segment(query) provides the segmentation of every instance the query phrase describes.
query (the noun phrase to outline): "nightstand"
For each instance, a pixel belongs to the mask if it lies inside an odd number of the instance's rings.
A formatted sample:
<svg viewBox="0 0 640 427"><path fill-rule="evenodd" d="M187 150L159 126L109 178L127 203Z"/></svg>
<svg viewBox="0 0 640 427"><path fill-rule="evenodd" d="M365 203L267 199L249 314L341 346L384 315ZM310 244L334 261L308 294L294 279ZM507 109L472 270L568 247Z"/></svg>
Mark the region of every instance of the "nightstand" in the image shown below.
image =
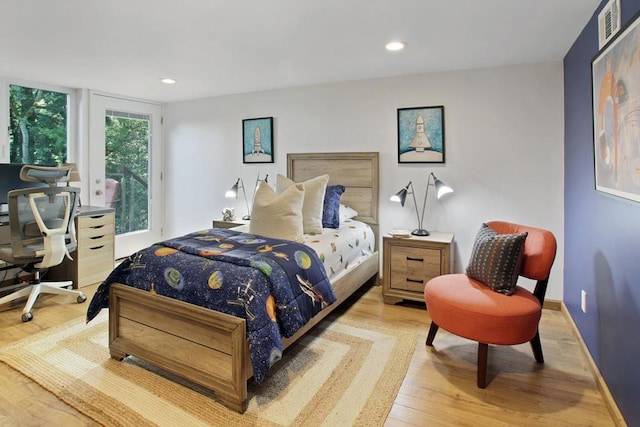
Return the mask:
<svg viewBox="0 0 640 427"><path fill-rule="evenodd" d="M394 304L405 300L424 301L424 286L431 278L441 275L451 273L453 269L453 260L452 256L454 235L450 233L432 232L430 236L412 236L408 238L396 238L388 236L383 236L383 298L385 303Z"/></svg>
<svg viewBox="0 0 640 427"><path fill-rule="evenodd" d="M243 225L247 225L251 221L247 220L239 219L235 219L230 221L226 221L221 219L215 219L212 223L212 227L215 228L231 228Z"/></svg>

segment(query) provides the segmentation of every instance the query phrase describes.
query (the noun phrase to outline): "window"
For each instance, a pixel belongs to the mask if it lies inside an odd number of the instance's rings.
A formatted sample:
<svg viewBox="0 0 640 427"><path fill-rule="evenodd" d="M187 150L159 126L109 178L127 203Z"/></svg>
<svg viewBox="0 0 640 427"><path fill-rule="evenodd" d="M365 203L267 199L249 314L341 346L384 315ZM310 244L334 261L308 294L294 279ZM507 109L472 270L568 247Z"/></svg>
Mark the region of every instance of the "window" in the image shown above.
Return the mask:
<svg viewBox="0 0 640 427"><path fill-rule="evenodd" d="M9 121L8 158L1 160L13 163L52 164L60 164L66 162L69 142L69 115L70 95L66 92L9 84Z"/></svg>

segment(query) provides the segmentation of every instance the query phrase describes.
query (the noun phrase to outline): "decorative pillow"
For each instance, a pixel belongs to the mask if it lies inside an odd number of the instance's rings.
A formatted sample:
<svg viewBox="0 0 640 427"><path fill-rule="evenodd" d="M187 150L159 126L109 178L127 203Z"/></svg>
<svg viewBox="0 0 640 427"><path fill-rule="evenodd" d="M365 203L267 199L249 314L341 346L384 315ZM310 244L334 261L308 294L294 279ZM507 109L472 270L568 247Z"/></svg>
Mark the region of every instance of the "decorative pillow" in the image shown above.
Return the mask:
<svg viewBox="0 0 640 427"><path fill-rule="evenodd" d="M341 223L345 221L346 220L355 218L358 214L359 213L350 207L342 204L340 204L339 209L339 213L340 221Z"/></svg>
<svg viewBox="0 0 640 427"><path fill-rule="evenodd" d="M304 233L311 234L318 234L322 233L323 202L325 194L325 190L329 179L329 175L322 175L300 183L304 189L304 200L302 209L303 221L303 227ZM292 186L296 184L295 182L285 176L277 174L276 191L281 193Z"/></svg>
<svg viewBox="0 0 640 427"><path fill-rule="evenodd" d="M322 227L338 229L340 225L340 218L339 209L341 196L345 190L344 185L334 185L332 186L327 186L324 199L322 219Z"/></svg>
<svg viewBox="0 0 640 427"><path fill-rule="evenodd" d="M521 267L524 250L524 244L528 233L514 234L499 234L483 223L476 237L468 266L466 270L467 275L485 284L495 291L507 295L514 293Z"/></svg>
<svg viewBox="0 0 640 427"><path fill-rule="evenodd" d="M302 209L305 191L302 184L297 184L288 188L279 195L267 184L266 185L261 182L255 194L249 227L249 233L270 237L302 242L304 238L303 237Z"/></svg>

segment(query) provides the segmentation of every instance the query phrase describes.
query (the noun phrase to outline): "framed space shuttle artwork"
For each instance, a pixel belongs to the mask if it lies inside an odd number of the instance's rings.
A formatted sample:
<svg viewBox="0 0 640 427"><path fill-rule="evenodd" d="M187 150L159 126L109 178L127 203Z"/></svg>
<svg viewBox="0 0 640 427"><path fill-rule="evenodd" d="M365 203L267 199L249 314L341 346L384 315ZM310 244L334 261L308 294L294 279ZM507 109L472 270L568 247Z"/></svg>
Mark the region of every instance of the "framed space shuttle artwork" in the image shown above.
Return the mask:
<svg viewBox="0 0 640 427"><path fill-rule="evenodd" d="M265 118L243 119L243 163L274 163L273 128L273 117L263 117Z"/></svg>
<svg viewBox="0 0 640 427"><path fill-rule="evenodd" d="M398 142L398 163L445 163L444 106L431 106L427 107L401 108L397 110Z"/></svg>

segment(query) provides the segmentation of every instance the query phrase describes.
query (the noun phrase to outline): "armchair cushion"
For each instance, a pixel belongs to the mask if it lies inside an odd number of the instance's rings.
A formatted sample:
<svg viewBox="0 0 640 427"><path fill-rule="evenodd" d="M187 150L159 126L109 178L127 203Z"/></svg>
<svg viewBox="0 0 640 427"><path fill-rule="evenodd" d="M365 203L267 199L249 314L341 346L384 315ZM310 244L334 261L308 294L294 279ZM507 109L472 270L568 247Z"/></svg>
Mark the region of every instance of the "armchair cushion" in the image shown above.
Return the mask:
<svg viewBox="0 0 640 427"><path fill-rule="evenodd" d="M431 279L425 287L424 295L430 317L440 327L454 334L483 343L502 345L512 345L528 342L535 336L541 315L541 304L533 294L524 288L516 286L512 295L508 296L495 292L482 283L464 274L448 274Z"/></svg>
<svg viewBox="0 0 640 427"><path fill-rule="evenodd" d="M513 234L499 234L487 225L483 223L476 237L466 272L468 276L485 284L495 291L509 296L514 293L523 259L524 245L528 232Z"/></svg>

